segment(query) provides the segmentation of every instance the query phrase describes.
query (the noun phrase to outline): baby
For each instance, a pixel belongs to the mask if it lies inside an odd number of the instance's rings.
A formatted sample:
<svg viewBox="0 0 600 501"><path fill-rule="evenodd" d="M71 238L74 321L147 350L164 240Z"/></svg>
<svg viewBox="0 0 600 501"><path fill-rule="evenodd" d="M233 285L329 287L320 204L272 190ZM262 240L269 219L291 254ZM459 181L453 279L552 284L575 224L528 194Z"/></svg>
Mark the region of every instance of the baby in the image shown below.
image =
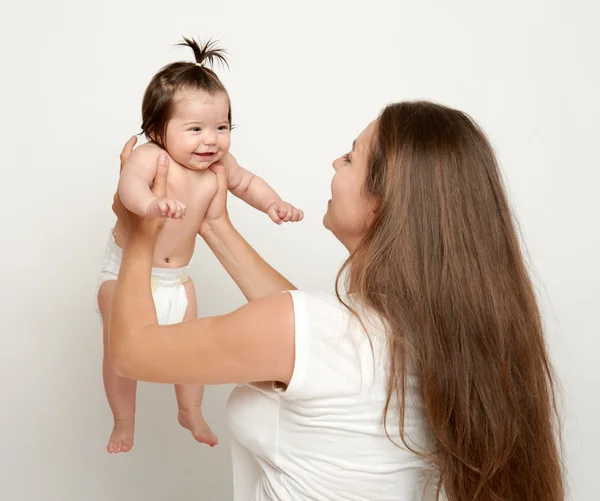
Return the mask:
<svg viewBox="0 0 600 501"><path fill-rule="evenodd" d="M207 66L216 61L227 63L223 50L216 48L212 41L200 46L196 41L184 38L185 42L178 45L188 46L193 50L196 62L177 62L166 66L153 77L145 92L142 107L142 129L149 141L134 150L124 165L119 182L118 193L124 205L133 212L152 217L169 217L158 238L155 250L151 282L157 317L160 324L170 324L196 318L197 312L195 290L187 272L195 248L195 240L209 205L216 192L217 178L208 167L228 155L231 138L231 106L227 91L215 73ZM136 382L119 376L114 372L109 361L106 343L108 323L115 283L120 269L123 245L126 240L125 228L117 221L108 241L98 291L98 306L103 320L105 345L103 367L104 386L114 419L114 426L107 448L109 453L128 452L133 445L136 390ZM227 160L228 188L235 195L253 207L269 215L274 222L300 221L303 217L302 211L283 201L264 180L239 166L230 155ZM190 431L197 441L214 446L217 440L204 420L201 410L203 386L190 384L175 385L179 423ZM158 159L161 154L167 155L169 166L167 199L157 199L150 190Z"/></svg>

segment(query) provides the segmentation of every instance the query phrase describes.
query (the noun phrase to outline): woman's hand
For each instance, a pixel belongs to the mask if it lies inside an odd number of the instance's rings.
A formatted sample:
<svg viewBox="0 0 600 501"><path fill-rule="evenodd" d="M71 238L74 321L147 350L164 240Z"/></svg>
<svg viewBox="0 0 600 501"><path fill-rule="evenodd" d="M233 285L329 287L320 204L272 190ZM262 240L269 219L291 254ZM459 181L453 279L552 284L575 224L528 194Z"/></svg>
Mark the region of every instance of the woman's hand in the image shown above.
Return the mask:
<svg viewBox="0 0 600 501"><path fill-rule="evenodd" d="M120 224L124 229L127 236L131 230L132 224L129 217L130 213L121 202L118 191L116 191L113 198L112 210L118 219ZM124 166L133 150L137 140L137 136L132 136L124 146L120 156L120 174L122 171Z"/></svg>
<svg viewBox="0 0 600 501"><path fill-rule="evenodd" d="M217 190L207 210L203 221L199 231L200 236L204 236L212 231L219 225L231 225L227 209L228 178L227 171L227 162L237 162L229 152L223 159L211 165L210 170L214 172L217 177Z"/></svg>
<svg viewBox="0 0 600 501"><path fill-rule="evenodd" d="M123 205L117 191L113 198L112 210L125 230L126 234L130 235L136 232L140 232L155 236L159 233L165 223L165 218L169 214L162 214L163 217L158 217L148 218L136 215L130 211ZM160 155L157 161L156 174L153 182L152 191L158 198L166 198L167 192L168 158L164 155ZM134 136L132 136L125 145L120 155L120 172L123 168L134 147L138 139Z"/></svg>

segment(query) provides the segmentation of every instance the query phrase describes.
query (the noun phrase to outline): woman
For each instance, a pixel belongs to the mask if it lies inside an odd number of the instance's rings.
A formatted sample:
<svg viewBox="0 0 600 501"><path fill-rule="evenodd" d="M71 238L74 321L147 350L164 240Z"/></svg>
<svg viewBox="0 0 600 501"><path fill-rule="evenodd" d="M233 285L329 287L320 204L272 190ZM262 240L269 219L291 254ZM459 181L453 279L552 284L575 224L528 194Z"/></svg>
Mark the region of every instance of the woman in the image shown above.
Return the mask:
<svg viewBox="0 0 600 501"><path fill-rule="evenodd" d="M231 395L228 406L233 445L235 499L421 500L423 486L435 471L434 491L452 501L558 501L564 498L555 422L554 384L536 300L524 263L494 154L481 129L464 113L424 101L391 104L356 138L351 152L333 162L332 194L323 223L347 248L350 254L337 279L346 270L347 293L338 297L300 292L259 257L230 224L225 207L226 186L223 165L215 168L220 188L209 209L201 235L250 302L230 314L158 327L151 296L149 279L154 242L162 222L127 215L116 199L115 210L120 217L129 217L131 229L116 290L110 329L111 356L118 372L133 379L166 383L243 383ZM158 165L154 190L164 197L166 165Z"/></svg>

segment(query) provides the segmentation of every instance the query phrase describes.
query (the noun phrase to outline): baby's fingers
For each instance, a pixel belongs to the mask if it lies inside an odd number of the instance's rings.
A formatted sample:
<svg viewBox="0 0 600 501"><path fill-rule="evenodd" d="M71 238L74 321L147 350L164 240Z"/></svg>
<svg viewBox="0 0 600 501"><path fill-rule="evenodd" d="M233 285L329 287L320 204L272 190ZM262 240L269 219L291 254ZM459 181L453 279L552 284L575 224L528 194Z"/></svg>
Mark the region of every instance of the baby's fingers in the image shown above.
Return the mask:
<svg viewBox="0 0 600 501"><path fill-rule="evenodd" d="M167 200L160 200L157 204L158 209L158 213L156 217L168 217L169 215L170 208L169 207L169 201Z"/></svg>
<svg viewBox="0 0 600 501"><path fill-rule="evenodd" d="M285 206L280 206L277 208L277 212L280 218L283 219L285 218L289 211L287 207Z"/></svg>
<svg viewBox="0 0 600 501"><path fill-rule="evenodd" d="M172 200L168 200L167 202L168 206L168 217L171 218L177 219L177 218L181 217L181 213L183 208L181 204L180 204L176 201Z"/></svg>
<svg viewBox="0 0 600 501"><path fill-rule="evenodd" d="M279 216L281 217L284 222L288 222L292 220L293 214L293 208L283 206L285 207L280 208L278 212Z"/></svg>
<svg viewBox="0 0 600 501"><path fill-rule="evenodd" d="M299 209L294 209L293 212L293 216L291 220L293 222L297 222L302 220L303 218L303 211Z"/></svg>
<svg viewBox="0 0 600 501"><path fill-rule="evenodd" d="M186 209L185 205L182 204L178 202L175 202L176 208L175 214L172 217L176 219L183 219L184 215L185 215Z"/></svg>
<svg viewBox="0 0 600 501"><path fill-rule="evenodd" d="M282 222L281 218L279 217L277 209L275 206L271 206L267 211L267 213L272 220L277 224L281 224Z"/></svg>

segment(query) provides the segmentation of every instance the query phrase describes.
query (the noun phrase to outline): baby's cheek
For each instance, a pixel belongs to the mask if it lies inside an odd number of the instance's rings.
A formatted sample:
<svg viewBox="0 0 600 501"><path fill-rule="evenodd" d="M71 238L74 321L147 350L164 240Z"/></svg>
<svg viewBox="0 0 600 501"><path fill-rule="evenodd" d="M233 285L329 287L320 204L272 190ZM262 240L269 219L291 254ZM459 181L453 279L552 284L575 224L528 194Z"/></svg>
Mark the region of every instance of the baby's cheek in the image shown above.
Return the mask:
<svg viewBox="0 0 600 501"><path fill-rule="evenodd" d="M228 136L223 138L220 149L225 153L228 151L231 145L231 139L229 135Z"/></svg>

